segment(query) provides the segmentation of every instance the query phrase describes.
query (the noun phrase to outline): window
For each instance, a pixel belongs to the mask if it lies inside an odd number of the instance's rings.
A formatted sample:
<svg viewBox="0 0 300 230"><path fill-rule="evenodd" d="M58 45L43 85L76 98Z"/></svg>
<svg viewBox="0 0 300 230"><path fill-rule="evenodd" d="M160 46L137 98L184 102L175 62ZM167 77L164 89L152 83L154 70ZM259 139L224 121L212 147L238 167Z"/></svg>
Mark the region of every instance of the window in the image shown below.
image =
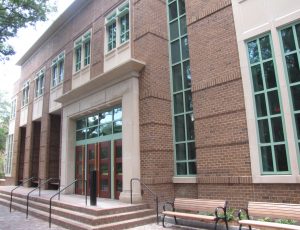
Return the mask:
<svg viewBox="0 0 300 230"><path fill-rule="evenodd" d="M45 69L43 69L39 71L36 76L35 83L35 97L39 97L39 96L43 95L44 91L44 83L45 73Z"/></svg>
<svg viewBox="0 0 300 230"><path fill-rule="evenodd" d="M52 70L52 84L51 82L52 87L54 87L63 82L64 76L64 60L65 56L64 52L60 54L54 59L53 59L51 68Z"/></svg>
<svg viewBox="0 0 300 230"><path fill-rule="evenodd" d="M172 1L168 0L169 39L170 49L171 53L170 56L171 73L173 105L173 119L174 141L176 176L196 175L196 155L194 129L194 122L191 87L191 78L189 54L186 19L185 6L185 2L182 0L174 0Z"/></svg>
<svg viewBox="0 0 300 230"><path fill-rule="evenodd" d="M22 93L22 106L24 106L28 104L29 98L29 81L27 81L23 84Z"/></svg>
<svg viewBox="0 0 300 230"><path fill-rule="evenodd" d="M89 65L90 64L90 60L91 48L90 49L91 43L90 41L91 37L91 33L90 31L86 33L81 37L75 41L74 46L74 54L75 52L74 59L74 68L75 72L78 72L83 67L85 67Z"/></svg>
<svg viewBox="0 0 300 230"><path fill-rule="evenodd" d="M255 106L256 123L258 135L258 141L260 154L261 172L263 174L288 174L290 171L287 146L281 101L281 95L279 89L278 79L273 54L271 40L271 36L268 34L248 42L247 41L248 55L252 84L252 90Z"/></svg>
<svg viewBox="0 0 300 230"><path fill-rule="evenodd" d="M13 135L8 135L6 146L6 150L5 165L5 174L6 176L10 176L11 175L12 167L12 163L13 147Z"/></svg>
<svg viewBox="0 0 300 230"><path fill-rule="evenodd" d="M103 111L96 114L91 115L87 117L82 118L76 121L76 141L80 141L88 139L97 138L105 138L105 136L121 133L122 133L122 109L121 107L117 107L112 109Z"/></svg>
<svg viewBox="0 0 300 230"><path fill-rule="evenodd" d="M129 4L128 2L119 7L109 15L106 19L107 43L107 51L110 51L129 40L130 29L129 25Z"/></svg>
<svg viewBox="0 0 300 230"><path fill-rule="evenodd" d="M280 31L281 40L284 54L284 60L287 77L289 92L292 103L292 112L294 119L295 128L297 135L297 139L298 153L300 150L300 67L299 63L300 57L300 23L294 25L284 29Z"/></svg>
<svg viewBox="0 0 300 230"><path fill-rule="evenodd" d="M14 119L16 115L16 99L12 100L11 104L11 108L10 119Z"/></svg>

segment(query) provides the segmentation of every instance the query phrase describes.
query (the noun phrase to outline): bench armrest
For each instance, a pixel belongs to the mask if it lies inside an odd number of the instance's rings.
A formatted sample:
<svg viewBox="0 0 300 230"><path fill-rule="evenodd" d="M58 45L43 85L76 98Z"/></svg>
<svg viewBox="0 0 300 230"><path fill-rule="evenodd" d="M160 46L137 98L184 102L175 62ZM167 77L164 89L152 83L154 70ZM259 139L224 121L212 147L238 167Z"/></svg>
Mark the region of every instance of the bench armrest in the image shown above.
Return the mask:
<svg viewBox="0 0 300 230"><path fill-rule="evenodd" d="M245 209L246 208L241 208L238 213L238 216L239 220L242 220L241 215L244 211L246 214L247 219L249 220L250 218L249 219L248 209L247 208Z"/></svg>
<svg viewBox="0 0 300 230"><path fill-rule="evenodd" d="M217 207L215 210L215 216L219 219L227 218L226 217L226 207ZM219 210L222 209L224 217L219 216Z"/></svg>
<svg viewBox="0 0 300 230"><path fill-rule="evenodd" d="M166 207L169 206L171 206L172 207L172 211L175 211L174 204L173 202L166 202L163 206L163 210L166 211Z"/></svg>

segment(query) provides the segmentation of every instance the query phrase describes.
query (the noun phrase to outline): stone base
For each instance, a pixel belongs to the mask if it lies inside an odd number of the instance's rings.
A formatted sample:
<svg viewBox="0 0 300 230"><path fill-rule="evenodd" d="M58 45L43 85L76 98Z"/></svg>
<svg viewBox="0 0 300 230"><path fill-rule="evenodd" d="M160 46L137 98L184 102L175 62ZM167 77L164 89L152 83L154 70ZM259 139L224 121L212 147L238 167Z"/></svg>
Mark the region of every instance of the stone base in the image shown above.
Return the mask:
<svg viewBox="0 0 300 230"><path fill-rule="evenodd" d="M124 191L120 193L119 199L120 201L126 203L131 203L131 195L130 191ZM136 204L138 203L142 203L142 197L140 193L132 193L132 202Z"/></svg>

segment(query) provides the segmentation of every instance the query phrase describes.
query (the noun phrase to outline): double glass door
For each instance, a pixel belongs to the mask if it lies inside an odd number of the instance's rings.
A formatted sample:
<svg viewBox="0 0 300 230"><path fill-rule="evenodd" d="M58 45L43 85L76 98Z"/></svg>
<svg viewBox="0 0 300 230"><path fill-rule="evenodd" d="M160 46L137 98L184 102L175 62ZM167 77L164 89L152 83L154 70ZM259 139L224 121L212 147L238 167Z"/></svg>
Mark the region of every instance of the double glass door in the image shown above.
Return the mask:
<svg viewBox="0 0 300 230"><path fill-rule="evenodd" d="M122 191L122 140L115 140L109 141L101 142L78 146L76 146L76 164L75 175L77 179L87 179L87 189L88 195L90 192L90 177L92 171L96 171L97 183L97 196L104 198L111 198L118 199L121 191ZM76 194L84 194L84 183L78 182L76 189Z"/></svg>

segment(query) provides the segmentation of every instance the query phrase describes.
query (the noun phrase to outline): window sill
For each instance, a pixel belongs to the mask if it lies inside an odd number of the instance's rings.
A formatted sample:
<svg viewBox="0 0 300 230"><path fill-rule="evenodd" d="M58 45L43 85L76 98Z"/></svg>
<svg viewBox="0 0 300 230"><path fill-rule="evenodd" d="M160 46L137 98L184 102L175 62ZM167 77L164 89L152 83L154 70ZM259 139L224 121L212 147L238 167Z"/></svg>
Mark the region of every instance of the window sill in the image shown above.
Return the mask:
<svg viewBox="0 0 300 230"><path fill-rule="evenodd" d="M90 66L90 64L89 64L85 66L81 69L73 73L73 78L75 75L75 77L81 74L82 73L88 72L86 71L89 70Z"/></svg>
<svg viewBox="0 0 300 230"><path fill-rule="evenodd" d="M51 87L51 91L53 91L57 90L57 89L62 87L63 83L63 81L61 82L56 85Z"/></svg>
<svg viewBox="0 0 300 230"><path fill-rule="evenodd" d="M41 99L41 97L42 99L44 94L42 94L34 98L34 101L37 101Z"/></svg>
<svg viewBox="0 0 300 230"><path fill-rule="evenodd" d="M254 184L259 183L268 184L273 183L290 184L295 183L299 183L300 181L300 175L256 175L258 176L253 176L252 179Z"/></svg>
<svg viewBox="0 0 300 230"><path fill-rule="evenodd" d="M180 177L176 176L178 177L173 177L173 183L189 184L193 184L197 183L197 177L195 176L188 176Z"/></svg>
<svg viewBox="0 0 300 230"><path fill-rule="evenodd" d="M21 110L26 109L27 106L28 108L28 103L26 104L21 106Z"/></svg>

